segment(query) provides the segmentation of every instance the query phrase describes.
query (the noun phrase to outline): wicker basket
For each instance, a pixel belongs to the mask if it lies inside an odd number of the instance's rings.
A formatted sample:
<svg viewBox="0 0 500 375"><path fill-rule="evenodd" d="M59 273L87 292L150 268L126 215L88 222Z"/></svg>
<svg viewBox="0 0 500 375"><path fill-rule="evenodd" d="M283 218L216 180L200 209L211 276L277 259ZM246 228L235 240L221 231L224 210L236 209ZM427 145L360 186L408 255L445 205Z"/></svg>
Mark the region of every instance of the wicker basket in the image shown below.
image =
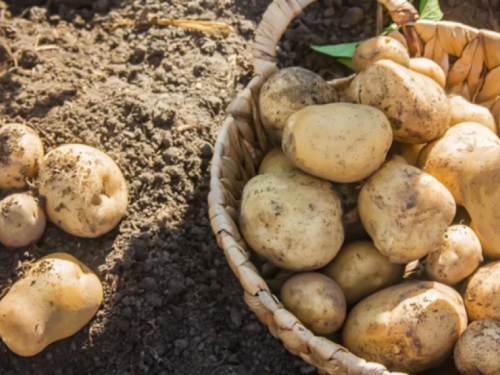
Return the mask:
<svg viewBox="0 0 500 375"><path fill-rule="evenodd" d="M272 335L282 341L287 350L315 366L323 373L334 375L348 374L371 375L393 375L381 364L369 363L348 352L345 348L322 337L318 337L304 327L298 319L283 307L279 300L275 297L259 272L249 250L240 233L237 225L239 202L245 183L255 175L262 159L272 146L259 118L258 97L262 84L278 68L273 61L279 40L294 17L315 0L274 0L265 13L256 33L254 49L254 66L256 75L245 89L239 94L231 105L217 141L212 162L209 202L211 224L219 245L224 250L228 263L244 288L244 299L248 306L269 329ZM402 27L390 35L406 45L412 57L421 56L433 59L442 67L447 76L447 91L461 94L469 100L489 108L498 121L500 114L500 34L485 30L478 30L458 23L417 21L418 15L412 5L405 0L377 0L387 8L393 20ZM331 83L339 88L351 79L342 79Z"/></svg>

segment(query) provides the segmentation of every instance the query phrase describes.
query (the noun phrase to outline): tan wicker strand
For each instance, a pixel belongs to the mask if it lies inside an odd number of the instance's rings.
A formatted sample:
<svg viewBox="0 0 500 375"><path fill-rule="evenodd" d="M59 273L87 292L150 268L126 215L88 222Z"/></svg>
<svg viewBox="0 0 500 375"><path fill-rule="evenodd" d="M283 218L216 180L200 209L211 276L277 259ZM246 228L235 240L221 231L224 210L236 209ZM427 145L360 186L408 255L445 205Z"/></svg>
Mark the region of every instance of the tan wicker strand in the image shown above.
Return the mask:
<svg viewBox="0 0 500 375"><path fill-rule="evenodd" d="M352 354L345 348L325 338L317 337L286 309L272 293L256 267L250 260L251 254L239 231L237 219L242 191L246 182L256 174L262 159L272 146L260 120L258 102L260 89L270 75L278 69L274 61L278 43L289 24L305 7L317 0L274 0L265 13L256 33L254 48L254 66L256 74L245 90L240 93L227 110L228 116L219 134L212 159L209 201L209 214L212 228L231 268L240 281L244 291L244 299L249 308L268 329L273 336L280 339L288 350L318 368L320 374L339 375L395 375L379 364L369 363ZM418 18L416 11L406 0L378 0L385 5L396 22L405 25L389 35L405 44L412 57L424 56L434 60L442 67L448 76L447 92L459 94L491 110L496 120L500 120L500 35L486 30L479 30L453 22L412 21ZM342 93L354 76L328 82Z"/></svg>

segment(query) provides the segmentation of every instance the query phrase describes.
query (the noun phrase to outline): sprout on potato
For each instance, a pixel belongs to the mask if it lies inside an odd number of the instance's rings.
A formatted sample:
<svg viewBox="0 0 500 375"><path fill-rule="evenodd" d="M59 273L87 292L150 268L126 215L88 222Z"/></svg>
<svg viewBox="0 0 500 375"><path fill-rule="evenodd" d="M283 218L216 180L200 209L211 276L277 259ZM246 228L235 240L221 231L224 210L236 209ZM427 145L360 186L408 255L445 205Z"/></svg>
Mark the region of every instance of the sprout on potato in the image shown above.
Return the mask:
<svg viewBox="0 0 500 375"><path fill-rule="evenodd" d="M128 202L128 194L125 180L119 168L113 160L103 152L89 146L74 144L60 146L48 153L44 158L39 173L39 193L45 198L47 215L52 222L67 232L76 236L94 238L102 235L113 229L125 215Z"/></svg>
<svg viewBox="0 0 500 375"><path fill-rule="evenodd" d="M35 131L27 126L19 124L10 124L0 127L0 189L21 188L27 185L26 179L35 177L36 176L44 154L43 144Z"/></svg>
<svg viewBox="0 0 500 375"><path fill-rule="evenodd" d="M259 174L276 173L283 173L290 172L297 169L290 160L287 159L280 147L276 147L269 151L263 159L259 168Z"/></svg>
<svg viewBox="0 0 500 375"><path fill-rule="evenodd" d="M353 67L355 72L363 71L377 61L385 59L391 60L400 65L407 67L410 65L410 56L405 46L395 39L387 36L379 36L367 40L360 44L356 49L352 59Z"/></svg>
<svg viewBox="0 0 500 375"><path fill-rule="evenodd" d="M21 193L11 195L0 201L0 243L7 247L17 248L26 246L36 243L42 237L46 224L46 217L35 198L27 194Z"/></svg>
<svg viewBox="0 0 500 375"><path fill-rule="evenodd" d="M25 276L16 282L0 302L0 336L9 349L20 356L32 356L38 354L51 343L73 335L86 325L96 313L103 300L103 291L101 283L97 276L88 268L73 257L64 253L54 253L35 262Z"/></svg>

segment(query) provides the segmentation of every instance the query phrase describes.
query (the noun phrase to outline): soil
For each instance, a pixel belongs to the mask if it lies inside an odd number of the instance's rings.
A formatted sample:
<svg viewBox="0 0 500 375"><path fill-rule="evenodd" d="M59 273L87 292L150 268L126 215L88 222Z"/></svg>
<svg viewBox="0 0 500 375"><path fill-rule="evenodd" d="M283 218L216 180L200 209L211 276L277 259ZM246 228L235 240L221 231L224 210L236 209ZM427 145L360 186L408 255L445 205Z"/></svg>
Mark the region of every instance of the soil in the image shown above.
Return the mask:
<svg viewBox="0 0 500 375"><path fill-rule="evenodd" d="M211 231L207 211L210 162L215 141L229 103L252 77L251 50L254 30L270 0L51 0L0 0L0 124L15 122L30 124L40 133L47 151L65 143L84 143L105 151L119 164L129 184L130 202L127 216L113 231L97 239L78 239L50 224L38 245L18 250L0 248L0 286L4 291L23 274L30 262L50 253L64 251L74 255L98 274L104 284L105 300L94 319L76 335L52 344L39 355L28 358L17 357L0 343L0 374L110 375L158 374L163 375L208 375L315 374L316 370L287 352L256 319L243 302L241 287L227 265ZM300 65L318 71L325 79L347 75L347 69L330 58L312 52L308 46L360 40L375 34L375 3L371 0L321 0L293 22L282 41L278 55L280 66ZM228 23L235 30L227 38L172 26L112 28L117 21L138 17L146 11L161 18L215 20ZM493 28L487 9L477 1L443 0L446 18L485 28ZM500 15L499 0L490 0L498 20Z"/></svg>

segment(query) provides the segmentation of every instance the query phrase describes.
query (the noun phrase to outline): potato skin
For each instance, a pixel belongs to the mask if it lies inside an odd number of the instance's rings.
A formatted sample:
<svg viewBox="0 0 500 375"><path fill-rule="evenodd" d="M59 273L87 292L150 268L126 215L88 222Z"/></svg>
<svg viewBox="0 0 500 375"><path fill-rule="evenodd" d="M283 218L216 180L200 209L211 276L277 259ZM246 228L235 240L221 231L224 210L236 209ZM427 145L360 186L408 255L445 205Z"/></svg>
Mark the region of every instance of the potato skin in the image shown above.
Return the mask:
<svg viewBox="0 0 500 375"><path fill-rule="evenodd" d="M500 260L500 253L494 250L485 240L479 232L474 222L472 220L469 225L470 228L474 231L478 238L481 244L483 256L486 258L493 260Z"/></svg>
<svg viewBox="0 0 500 375"><path fill-rule="evenodd" d="M258 174L277 173L285 173L290 172L297 169L292 162L287 159L280 147L276 147L269 151L261 162Z"/></svg>
<svg viewBox="0 0 500 375"><path fill-rule="evenodd" d="M496 297L500 295L500 262L498 261L481 266L471 277L470 275L463 287L464 292L463 297L470 322L481 319L492 318L500 321L500 299Z"/></svg>
<svg viewBox="0 0 500 375"><path fill-rule="evenodd" d="M290 118L284 131L282 148L285 154L298 168L312 175L335 182L346 183L355 182L364 179L377 170L384 161L392 141L392 131L388 120L381 111L367 106L348 103L334 103L324 105L307 107L293 114Z"/></svg>
<svg viewBox="0 0 500 375"><path fill-rule="evenodd" d="M300 172L291 172L286 174L268 174L255 176L246 185L243 192L239 218L240 228L244 238L251 248L277 266L291 271L308 271L318 269L330 262L340 249L344 239L344 230L342 222L342 210L340 198L329 182L312 177Z"/></svg>
<svg viewBox="0 0 500 375"><path fill-rule="evenodd" d="M445 134L422 149L418 159L417 166L437 179L451 192L457 204L462 206L462 200L458 184L459 175L461 172L464 161L470 158L473 151L477 149L500 146L500 140L496 134L480 124L468 122L457 125L447 130Z"/></svg>
<svg viewBox="0 0 500 375"><path fill-rule="evenodd" d="M433 177L415 167L408 165L401 157L395 156L374 174L370 178L361 190L358 201L358 206L362 223L373 241L377 249L393 263L407 263L421 258L437 248L442 240L442 236L454 218L456 210L456 205L450 192L438 181Z"/></svg>
<svg viewBox="0 0 500 375"><path fill-rule="evenodd" d="M465 122L474 122L482 125L486 127L496 134L498 133L496 122L491 112L486 108L482 106L471 103L461 96L459 95L452 95L449 97L451 108L451 116L450 127Z"/></svg>
<svg viewBox="0 0 500 375"><path fill-rule="evenodd" d="M346 301L342 289L331 279L319 273L313 272L294 275L285 282L281 290L281 300L286 309L293 313L302 323L307 328L317 335L328 335L337 331L343 325L346 315Z"/></svg>
<svg viewBox="0 0 500 375"><path fill-rule="evenodd" d="M377 250L372 241L357 241L345 245L331 262L323 268L321 272L335 281L345 293L346 300L348 305L353 305L373 293L389 286L393 285L402 280L404 269L404 265L392 263Z"/></svg>
<svg viewBox="0 0 500 375"><path fill-rule="evenodd" d="M39 194L45 198L47 215L51 221L65 231L75 236L91 238L99 237L113 229L125 215L128 203L128 193L125 180L118 166L108 155L94 148L78 144L67 144L54 149L45 156L39 172Z"/></svg>
<svg viewBox="0 0 500 375"><path fill-rule="evenodd" d="M439 248L429 254L426 260L426 272L430 279L451 286L456 284L472 274L479 266L483 260L480 242L475 233L467 225L453 225L448 228L443 236L443 241Z"/></svg>
<svg viewBox="0 0 500 375"><path fill-rule="evenodd" d="M352 60L354 71L357 72L363 71L377 61L385 59L391 60L398 64L406 67L410 67L410 56L405 46L395 39L387 36L379 36L367 40L360 44L356 49Z"/></svg>
<svg viewBox="0 0 500 375"><path fill-rule="evenodd" d="M464 375L498 375L500 372L500 322L493 319L483 319L471 323L459 339L454 350L454 358L457 369Z"/></svg>
<svg viewBox="0 0 500 375"><path fill-rule="evenodd" d="M437 63L430 59L426 58L411 58L409 64L409 68L413 71L424 75L432 79L440 85L444 89L446 85L446 76L443 70Z"/></svg>
<svg viewBox="0 0 500 375"><path fill-rule="evenodd" d="M92 271L73 257L65 253L54 253L35 262L25 276L16 282L0 302L0 336L9 349L20 356L32 356L38 354L49 345L54 342L73 335L86 325L96 313L103 300L103 289L100 281Z"/></svg>
<svg viewBox="0 0 500 375"><path fill-rule="evenodd" d="M366 298L356 305L347 317L343 332L343 344L353 353L368 361L384 364L390 371L409 373L419 373L437 367L452 354L453 348L460 335L467 328L467 317L460 295L450 287L435 282L409 281L382 290Z"/></svg>
<svg viewBox="0 0 500 375"><path fill-rule="evenodd" d="M280 70L273 74L264 84L261 90L259 98L259 106L261 118L265 129L276 144L281 145L282 134L288 119L293 113L307 106L321 104L336 102L338 98L336 91L323 80L320 76L309 70L299 67L288 67Z"/></svg>
<svg viewBox="0 0 500 375"><path fill-rule="evenodd" d="M445 92L433 79L399 65L389 60L380 60L365 70L359 73L354 79L349 89L349 97L352 102L368 105L382 110L389 120L394 131L394 140L402 143L419 144L427 143L439 137L449 126L451 115L451 107Z"/></svg>

